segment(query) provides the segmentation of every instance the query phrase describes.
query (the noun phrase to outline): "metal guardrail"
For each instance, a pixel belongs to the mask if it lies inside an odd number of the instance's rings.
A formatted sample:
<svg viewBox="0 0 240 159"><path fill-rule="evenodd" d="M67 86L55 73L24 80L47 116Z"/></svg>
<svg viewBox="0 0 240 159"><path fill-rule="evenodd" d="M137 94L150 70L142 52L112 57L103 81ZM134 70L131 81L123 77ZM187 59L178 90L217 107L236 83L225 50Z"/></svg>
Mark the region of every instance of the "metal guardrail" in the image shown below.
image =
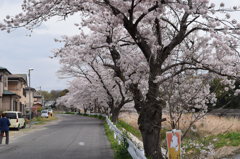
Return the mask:
<svg viewBox="0 0 240 159"><path fill-rule="evenodd" d="M118 129L110 120L107 115L95 113L91 113L88 115L97 115L102 116L106 118L106 121L109 127L114 133L114 138L117 139L119 144L124 141L124 139L125 137L128 144L128 151L132 158L135 159L147 159L144 154L144 150L141 148L140 148L136 145L135 144L132 140L126 137L123 132Z"/></svg>

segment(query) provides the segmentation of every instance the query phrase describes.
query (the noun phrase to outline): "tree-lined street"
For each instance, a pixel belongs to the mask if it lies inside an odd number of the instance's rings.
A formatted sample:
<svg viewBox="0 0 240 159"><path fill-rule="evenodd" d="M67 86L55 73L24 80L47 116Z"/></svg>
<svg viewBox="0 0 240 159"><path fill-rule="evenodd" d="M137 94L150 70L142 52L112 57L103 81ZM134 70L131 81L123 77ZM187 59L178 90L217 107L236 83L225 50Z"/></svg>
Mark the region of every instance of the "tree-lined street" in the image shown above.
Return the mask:
<svg viewBox="0 0 240 159"><path fill-rule="evenodd" d="M53 50L50 59L57 59L61 66L58 71L59 78L69 78L68 88L61 92L42 92L46 99L56 100L54 109L76 112L106 114L116 125L120 123L120 115L127 106L137 114L136 123L133 132L137 132L143 143L142 152L146 158L156 159L195 158L203 159L215 157L222 148L234 146L240 146L240 142L234 143L240 139L240 124L235 124L236 128L230 129L234 123L239 123L233 118L226 118L224 109L223 118L213 114L214 110L222 109L237 108L237 102L240 97L240 30L239 14L240 8L239 1L234 3L222 2L214 0L155 0L151 1L135 0L42 0L23 0L21 4L21 10L14 14L6 14L0 23L0 30L10 33L25 27L29 32L30 36L57 17L64 22L74 16L78 16L77 20L74 20L74 25L77 29L76 33L55 38L55 42L60 45ZM49 158L112 158L109 146L103 132L102 122L95 119L61 116L62 122L49 126L45 129L21 138L8 147L3 147L2 152L4 158L13 158L22 153L21 158ZM3 66L3 80L2 85L9 85L11 73ZM16 95L11 92L6 92L7 87L2 89L3 96ZM220 122L221 131L209 130ZM16 106L6 106L1 109L6 110L10 109L19 110ZM30 70L34 70L29 68L28 86L30 91ZM29 98L29 108L32 108L31 98ZM168 154L163 153L162 149L168 149ZM126 128L131 127L126 120ZM57 28L63 26L58 23ZM25 98L23 93L21 99ZM48 112L44 111L47 117ZM128 151L125 145L124 150Z"/></svg>
<svg viewBox="0 0 240 159"><path fill-rule="evenodd" d="M47 158L52 159L100 159L98 158L107 159L113 159L113 153L105 135L103 124L103 122L97 119L86 117L77 116L71 115L59 115L59 121L55 123L45 126L36 131L17 138L12 141L10 137L10 145L0 145L0 158L4 159L43 159Z"/></svg>

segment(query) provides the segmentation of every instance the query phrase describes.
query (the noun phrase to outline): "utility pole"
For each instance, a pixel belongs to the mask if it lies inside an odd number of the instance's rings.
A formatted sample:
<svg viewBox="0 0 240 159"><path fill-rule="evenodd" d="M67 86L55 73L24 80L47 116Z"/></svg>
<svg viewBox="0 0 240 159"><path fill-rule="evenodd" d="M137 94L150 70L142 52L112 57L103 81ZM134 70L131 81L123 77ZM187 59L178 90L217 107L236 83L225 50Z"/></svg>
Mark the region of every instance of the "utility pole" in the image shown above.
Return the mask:
<svg viewBox="0 0 240 159"><path fill-rule="evenodd" d="M31 108L32 110L31 105L31 85L30 78L31 80L30 72L34 70L35 69L30 68L29 70L28 68L28 72L29 84L29 113L30 111L29 120L30 120L29 127L31 127L31 119L32 112Z"/></svg>

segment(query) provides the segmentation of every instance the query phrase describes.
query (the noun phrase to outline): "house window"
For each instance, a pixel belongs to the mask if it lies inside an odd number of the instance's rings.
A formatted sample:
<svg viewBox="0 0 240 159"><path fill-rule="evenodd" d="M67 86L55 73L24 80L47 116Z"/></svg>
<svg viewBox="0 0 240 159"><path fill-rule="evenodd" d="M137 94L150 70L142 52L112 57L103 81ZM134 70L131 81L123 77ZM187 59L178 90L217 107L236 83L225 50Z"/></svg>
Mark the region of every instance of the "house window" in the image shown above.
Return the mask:
<svg viewBox="0 0 240 159"><path fill-rule="evenodd" d="M0 75L0 82L2 82L2 75Z"/></svg>
<svg viewBox="0 0 240 159"><path fill-rule="evenodd" d="M23 88L23 94L26 98L26 90L27 89Z"/></svg>
<svg viewBox="0 0 240 159"><path fill-rule="evenodd" d="M24 104L20 103L20 112L24 111L23 110L23 105Z"/></svg>

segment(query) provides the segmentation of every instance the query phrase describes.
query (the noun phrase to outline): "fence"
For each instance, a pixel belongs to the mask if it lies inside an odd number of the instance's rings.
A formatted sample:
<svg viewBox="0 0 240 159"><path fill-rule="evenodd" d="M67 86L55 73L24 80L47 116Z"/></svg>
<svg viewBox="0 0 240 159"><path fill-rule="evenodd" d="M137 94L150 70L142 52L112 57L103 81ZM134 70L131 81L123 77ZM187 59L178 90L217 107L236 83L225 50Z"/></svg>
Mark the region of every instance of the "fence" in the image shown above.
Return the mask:
<svg viewBox="0 0 240 159"><path fill-rule="evenodd" d="M104 116L109 127L114 133L114 138L118 140L119 144L124 141L124 139L125 137L128 144L128 151L130 155L131 155L133 159L147 159L144 154L143 145L141 141L137 141L139 140L135 137L135 138L133 137L135 136L128 132L126 132L128 137L121 131L109 120L108 116L101 114L95 113L91 113L88 115L95 115ZM130 137L131 139L127 138Z"/></svg>

